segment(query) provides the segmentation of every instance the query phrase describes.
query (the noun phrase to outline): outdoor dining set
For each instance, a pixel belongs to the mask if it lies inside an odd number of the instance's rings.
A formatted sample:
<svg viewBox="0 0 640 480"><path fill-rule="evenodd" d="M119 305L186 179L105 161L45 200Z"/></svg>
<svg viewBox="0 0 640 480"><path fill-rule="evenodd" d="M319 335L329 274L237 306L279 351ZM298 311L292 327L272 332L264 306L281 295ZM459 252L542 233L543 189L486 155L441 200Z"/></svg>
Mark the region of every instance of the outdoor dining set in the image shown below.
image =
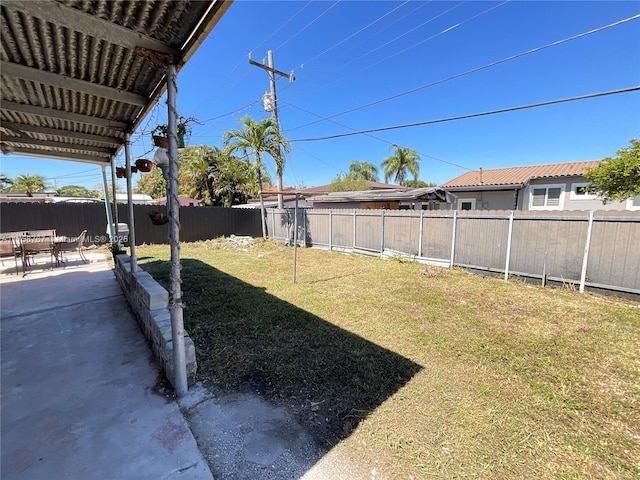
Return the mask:
<svg viewBox="0 0 640 480"><path fill-rule="evenodd" d="M18 259L21 263L23 276L27 273L28 266L35 264L35 259L37 255L49 256L50 265L51 269L65 264L64 252L77 252L84 263L89 262L83 253L86 229L78 237L58 236L55 229L36 230L0 233L0 258L5 264L3 259L13 257L15 265L16 274L19 274Z"/></svg>

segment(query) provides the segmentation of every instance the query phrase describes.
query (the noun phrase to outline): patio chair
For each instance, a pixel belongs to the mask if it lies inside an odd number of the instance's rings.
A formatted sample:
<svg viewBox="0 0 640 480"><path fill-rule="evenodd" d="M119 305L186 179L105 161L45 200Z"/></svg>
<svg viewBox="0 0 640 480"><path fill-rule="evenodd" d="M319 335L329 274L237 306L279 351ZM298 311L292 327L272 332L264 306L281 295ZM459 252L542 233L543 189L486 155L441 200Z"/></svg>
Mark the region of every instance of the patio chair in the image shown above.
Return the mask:
<svg viewBox="0 0 640 480"><path fill-rule="evenodd" d="M23 264L23 273L26 273L26 269L35 256L43 253L50 255L51 269L53 269L54 263L54 244L52 236L39 236L25 235L20 238L20 242Z"/></svg>
<svg viewBox="0 0 640 480"><path fill-rule="evenodd" d="M14 237L0 238L0 260L4 266L4 258L13 257L15 263L16 275L19 274L17 259L20 258L22 261L22 256L21 249L18 243Z"/></svg>
<svg viewBox="0 0 640 480"><path fill-rule="evenodd" d="M64 262L63 253L68 252L77 252L84 264L89 262L84 253L85 248L84 243L87 232L87 230L83 230L79 236L75 237L66 237L62 239L64 241L56 242L56 255L60 261Z"/></svg>

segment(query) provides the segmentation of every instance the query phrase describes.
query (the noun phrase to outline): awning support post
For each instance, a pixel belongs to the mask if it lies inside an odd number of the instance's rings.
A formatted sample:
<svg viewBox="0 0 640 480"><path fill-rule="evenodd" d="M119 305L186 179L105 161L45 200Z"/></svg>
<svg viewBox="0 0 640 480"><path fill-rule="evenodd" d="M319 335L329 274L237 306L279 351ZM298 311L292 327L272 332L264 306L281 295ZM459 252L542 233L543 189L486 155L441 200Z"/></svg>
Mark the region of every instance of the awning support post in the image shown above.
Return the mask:
<svg viewBox="0 0 640 480"><path fill-rule="evenodd" d="M105 200L105 206L108 223L110 239L110 243L114 243L115 239L114 225L111 213L111 205L109 195L107 179L106 174L106 168L104 165L100 167L102 172L103 185ZM113 169L113 158L111 162Z"/></svg>
<svg viewBox="0 0 640 480"><path fill-rule="evenodd" d="M132 194L131 167L131 133L125 133L125 147L127 195L129 216L129 233L128 233L130 252L130 270L133 275L137 271L137 261L135 251L135 232L134 211Z"/></svg>
<svg viewBox="0 0 640 480"><path fill-rule="evenodd" d="M184 396L188 390L186 366L186 355L184 339L183 307L181 297L180 251L179 238L180 223L179 218L178 176L177 133L177 80L176 67L172 65L167 65L167 95L169 146L168 150L169 162L167 185L167 208L169 220L169 232L168 236L171 256L169 309L171 319L173 351L174 387L178 397Z"/></svg>

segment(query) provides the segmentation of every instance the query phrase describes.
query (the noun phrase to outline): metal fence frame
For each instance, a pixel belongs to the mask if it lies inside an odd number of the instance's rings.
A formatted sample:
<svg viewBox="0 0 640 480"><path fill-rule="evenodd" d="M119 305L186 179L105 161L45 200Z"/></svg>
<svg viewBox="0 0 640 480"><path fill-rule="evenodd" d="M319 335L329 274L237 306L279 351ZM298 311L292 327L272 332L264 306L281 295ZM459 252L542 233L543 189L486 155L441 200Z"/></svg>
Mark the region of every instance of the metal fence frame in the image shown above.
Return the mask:
<svg viewBox="0 0 640 480"><path fill-rule="evenodd" d="M505 280L512 276L537 279L544 283L551 281L572 285L584 293L585 287L640 294L640 216L637 212L603 211L541 212L503 211L444 212L398 210L303 209L298 212L299 245L389 258L396 257L450 268L456 266L503 276ZM293 215L291 210L270 209L267 213L269 237L289 244L293 242Z"/></svg>

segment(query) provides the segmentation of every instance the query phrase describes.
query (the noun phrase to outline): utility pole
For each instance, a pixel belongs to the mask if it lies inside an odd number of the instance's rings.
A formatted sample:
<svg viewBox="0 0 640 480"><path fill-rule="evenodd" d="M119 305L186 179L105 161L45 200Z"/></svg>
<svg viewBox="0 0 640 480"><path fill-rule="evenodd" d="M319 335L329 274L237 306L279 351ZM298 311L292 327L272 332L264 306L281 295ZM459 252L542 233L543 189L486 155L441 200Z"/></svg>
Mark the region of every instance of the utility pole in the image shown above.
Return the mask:
<svg viewBox="0 0 640 480"><path fill-rule="evenodd" d="M276 94L276 83L275 78L276 74L282 77L288 78L292 83L295 79L294 72L287 73L274 69L273 52L268 50L267 65L252 60L250 53L249 58L249 63L264 70L269 74L270 84L270 93L263 97L264 106L266 111L271 111L277 131L280 132L280 127L279 123L277 99ZM283 193L278 193L278 208L283 210ZM277 179L279 192L283 192L282 175L278 175ZM261 195L261 202L262 214L264 218L264 204Z"/></svg>

